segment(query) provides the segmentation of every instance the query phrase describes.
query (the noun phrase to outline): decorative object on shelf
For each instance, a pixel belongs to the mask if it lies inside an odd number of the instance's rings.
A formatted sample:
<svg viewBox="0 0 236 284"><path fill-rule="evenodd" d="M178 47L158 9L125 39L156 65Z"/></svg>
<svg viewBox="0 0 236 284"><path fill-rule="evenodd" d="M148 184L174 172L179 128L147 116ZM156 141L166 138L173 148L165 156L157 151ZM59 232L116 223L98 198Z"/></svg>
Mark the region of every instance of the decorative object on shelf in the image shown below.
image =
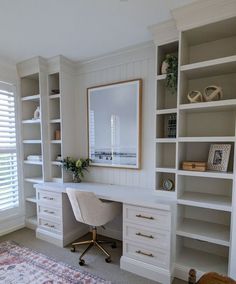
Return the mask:
<svg viewBox="0 0 236 284"><path fill-rule="evenodd" d="M61 155L57 155L56 160L57 161L62 161L62 159Z"/></svg>
<svg viewBox="0 0 236 284"><path fill-rule="evenodd" d="M165 59L162 64L161 68L161 72L162 74L166 74L166 86L169 91L173 94L176 94L177 92L177 88L178 70L178 57L175 55L171 54L167 54Z"/></svg>
<svg viewBox="0 0 236 284"><path fill-rule="evenodd" d="M60 92L60 90L58 89L52 89L51 92L51 94L59 94Z"/></svg>
<svg viewBox="0 0 236 284"><path fill-rule="evenodd" d="M192 103L204 102L203 101L203 96L201 92L196 90L191 90L193 91L190 91L187 95L188 100Z"/></svg>
<svg viewBox="0 0 236 284"><path fill-rule="evenodd" d="M167 137L170 138L176 138L176 114L171 114L168 116L167 125Z"/></svg>
<svg viewBox="0 0 236 284"><path fill-rule="evenodd" d="M204 98L205 101L207 102L219 100L223 98L223 92L221 87L213 85L206 87L203 94Z"/></svg>
<svg viewBox="0 0 236 284"><path fill-rule="evenodd" d="M207 163L205 162L188 161L184 161L182 164L182 168L183 170L194 171L199 171L201 172L206 171L207 167Z"/></svg>
<svg viewBox="0 0 236 284"><path fill-rule="evenodd" d="M27 158L27 160L32 161L42 161L42 155L28 155Z"/></svg>
<svg viewBox="0 0 236 284"><path fill-rule="evenodd" d="M37 106L35 112L34 110L34 115L33 119L36 120L40 119L40 106Z"/></svg>
<svg viewBox="0 0 236 284"><path fill-rule="evenodd" d="M70 157L66 157L66 158L62 160L62 165L65 170L68 171L72 172L73 180L73 182L81 182L81 180L84 176L83 170L84 171L88 171L87 167L89 167L89 165L90 159L85 159L81 158L79 159L75 159Z"/></svg>
<svg viewBox="0 0 236 284"><path fill-rule="evenodd" d="M190 269L189 272L188 284L196 284L196 270L194 269Z"/></svg>
<svg viewBox="0 0 236 284"><path fill-rule="evenodd" d="M226 172L228 167L229 158L230 154L231 146L230 144L212 144L210 147L208 159L208 169L210 170L221 171Z"/></svg>
<svg viewBox="0 0 236 284"><path fill-rule="evenodd" d="M174 188L174 182L170 179L166 179L163 181L162 188L162 189L168 191L172 191Z"/></svg>
<svg viewBox="0 0 236 284"><path fill-rule="evenodd" d="M55 130L55 135L54 133L55 139L56 140L61 140L61 131L59 130Z"/></svg>

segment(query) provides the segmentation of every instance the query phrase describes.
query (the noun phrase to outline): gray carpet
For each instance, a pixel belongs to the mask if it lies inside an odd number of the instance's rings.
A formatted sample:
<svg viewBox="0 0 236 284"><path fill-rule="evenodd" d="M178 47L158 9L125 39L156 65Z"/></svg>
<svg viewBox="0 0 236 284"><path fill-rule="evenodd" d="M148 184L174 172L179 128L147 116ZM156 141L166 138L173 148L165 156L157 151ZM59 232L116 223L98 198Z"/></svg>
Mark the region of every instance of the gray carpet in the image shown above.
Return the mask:
<svg viewBox="0 0 236 284"><path fill-rule="evenodd" d="M158 282L151 281L133 274L120 269L119 266L119 261L122 251L121 242L117 241L117 249L112 249L108 246L106 246L107 250L112 254L112 263L107 264L104 260L104 256L95 248L89 251L85 257L86 265L80 268L91 273L111 281L116 284L153 284ZM52 257L58 261L62 261L70 265L78 267L78 263L79 253L70 253L70 247L62 248L58 247L54 245L41 240L35 238L35 232L31 230L25 228L1 237L0 238L0 242L7 240L11 240L16 242L21 245L38 251L48 256ZM185 284L185 282L175 279L173 284ZM89 238L86 235L85 238ZM85 247L82 247L81 251Z"/></svg>

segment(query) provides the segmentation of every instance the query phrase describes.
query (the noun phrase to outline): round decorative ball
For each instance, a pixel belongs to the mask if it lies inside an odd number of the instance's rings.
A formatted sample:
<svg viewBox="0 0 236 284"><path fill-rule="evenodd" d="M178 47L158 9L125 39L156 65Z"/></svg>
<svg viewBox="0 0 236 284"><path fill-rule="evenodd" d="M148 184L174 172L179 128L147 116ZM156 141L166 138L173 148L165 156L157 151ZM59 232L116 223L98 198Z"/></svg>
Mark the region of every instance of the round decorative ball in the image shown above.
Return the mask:
<svg viewBox="0 0 236 284"><path fill-rule="evenodd" d="M205 88L203 96L204 96L204 99L206 102L215 101L219 100L223 98L223 92L221 87L213 85L212 85L210 86L209 86Z"/></svg>
<svg viewBox="0 0 236 284"><path fill-rule="evenodd" d="M170 179L166 179L163 181L163 185L162 186L164 190L171 191L174 187L174 182Z"/></svg>
<svg viewBox="0 0 236 284"><path fill-rule="evenodd" d="M187 95L188 100L192 103L196 103L204 101L203 100L203 96L201 92L196 90L191 90L193 91L190 91Z"/></svg>

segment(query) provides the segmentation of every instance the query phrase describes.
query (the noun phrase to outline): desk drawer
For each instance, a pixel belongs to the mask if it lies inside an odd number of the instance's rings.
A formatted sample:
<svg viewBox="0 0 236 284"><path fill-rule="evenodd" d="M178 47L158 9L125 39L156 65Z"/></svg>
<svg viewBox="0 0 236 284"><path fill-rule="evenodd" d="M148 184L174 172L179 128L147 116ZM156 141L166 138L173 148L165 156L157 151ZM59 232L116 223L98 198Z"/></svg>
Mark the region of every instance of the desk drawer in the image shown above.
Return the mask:
<svg viewBox="0 0 236 284"><path fill-rule="evenodd" d="M46 219L47 218L38 217L38 221L39 227L40 227L48 231L59 233L62 231L62 224L61 226L60 222L57 222Z"/></svg>
<svg viewBox="0 0 236 284"><path fill-rule="evenodd" d="M124 244L124 255L131 258L150 264L160 267L164 268L168 268L169 264L169 253L162 249L154 248L141 244L143 245L135 244L130 242L125 241Z"/></svg>
<svg viewBox="0 0 236 284"><path fill-rule="evenodd" d="M53 206L60 206L61 208L62 198L62 197L60 193L51 192L47 191L45 191L39 190L37 194L38 202Z"/></svg>
<svg viewBox="0 0 236 284"><path fill-rule="evenodd" d="M43 217L58 220L56 219L62 220L62 212L61 208L53 208L40 203L38 205L38 212L39 216L42 216Z"/></svg>
<svg viewBox="0 0 236 284"><path fill-rule="evenodd" d="M168 230L170 230L171 222L171 215L169 211L155 209L130 205L124 205L123 209L123 215L124 221L135 223L139 225L156 228L160 228Z"/></svg>
<svg viewBox="0 0 236 284"><path fill-rule="evenodd" d="M170 240L171 236L169 231L160 229L161 230L155 229L154 231L154 229L129 223L124 223L124 225L123 238L130 241L133 241L141 243L155 247L162 248L166 250L170 251Z"/></svg>

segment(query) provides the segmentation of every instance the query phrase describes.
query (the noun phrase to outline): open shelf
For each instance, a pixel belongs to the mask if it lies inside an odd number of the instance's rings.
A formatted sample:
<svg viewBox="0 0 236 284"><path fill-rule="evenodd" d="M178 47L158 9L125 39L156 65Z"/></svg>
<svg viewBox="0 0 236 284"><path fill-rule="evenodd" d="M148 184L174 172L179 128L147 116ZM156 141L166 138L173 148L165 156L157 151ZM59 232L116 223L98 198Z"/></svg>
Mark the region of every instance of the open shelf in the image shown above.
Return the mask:
<svg viewBox="0 0 236 284"><path fill-rule="evenodd" d="M36 196L31 196L33 197L28 197L27 196L26 201L34 203L37 203Z"/></svg>
<svg viewBox="0 0 236 284"><path fill-rule="evenodd" d="M42 177L30 177L32 178L27 178L23 179L27 182L34 183L43 183L44 182Z"/></svg>
<svg viewBox="0 0 236 284"><path fill-rule="evenodd" d="M157 143L156 146L156 154L157 152L156 159L156 168L168 168L175 169L176 167L176 143Z"/></svg>
<svg viewBox="0 0 236 284"><path fill-rule="evenodd" d="M200 62L180 66L180 71L185 73L185 74L188 78L189 79L205 77L209 76L210 73L212 77L213 76L222 75L222 74L235 73L236 71L236 55L226 57Z"/></svg>
<svg viewBox="0 0 236 284"><path fill-rule="evenodd" d="M230 234L229 227L224 225L192 219L188 218L184 218L180 224L178 225L176 234L180 236L182 236L213 243L226 246L229 246L230 242Z"/></svg>
<svg viewBox="0 0 236 284"><path fill-rule="evenodd" d="M61 140L51 140L50 143L55 144L61 144Z"/></svg>
<svg viewBox="0 0 236 284"><path fill-rule="evenodd" d="M37 228L37 216L35 216L37 215L26 218L25 222L26 226L27 227L34 230Z"/></svg>
<svg viewBox="0 0 236 284"><path fill-rule="evenodd" d="M202 251L191 248L188 248L184 247L179 254L176 260L176 275L178 275L178 273L184 273L188 274L188 272L192 267L196 270L199 277L206 273L210 271L216 271L224 275L227 275L228 269L228 258L223 256L219 256L212 253L210 253L206 251Z"/></svg>
<svg viewBox="0 0 236 284"><path fill-rule="evenodd" d="M58 119L54 119L50 120L50 123L61 123L61 119L60 118Z"/></svg>
<svg viewBox="0 0 236 284"><path fill-rule="evenodd" d="M41 120L39 119L28 119L26 120L22 120L22 124L40 124L41 122Z"/></svg>
<svg viewBox="0 0 236 284"><path fill-rule="evenodd" d="M223 172L209 171L209 170L204 172L192 171L178 170L178 174L181 175L190 176L207 177L213 178L226 179L233 179L234 177L233 172Z"/></svg>
<svg viewBox="0 0 236 284"><path fill-rule="evenodd" d="M216 136L218 137L211 136L213 137L210 136L206 137L179 137L178 140L180 142L212 142L216 143L221 142L235 142L235 137L233 136ZM159 142L161 142L160 140Z"/></svg>
<svg viewBox="0 0 236 284"><path fill-rule="evenodd" d="M22 101L32 101L36 100L37 102L40 98L40 94L38 94L36 95L26 96L21 98Z"/></svg>
<svg viewBox="0 0 236 284"><path fill-rule="evenodd" d="M49 97L51 99L60 99L61 97L61 95L59 94L50 94Z"/></svg>
<svg viewBox="0 0 236 284"><path fill-rule="evenodd" d="M42 141L40 140L23 140L23 143L26 144L41 144Z"/></svg>
<svg viewBox="0 0 236 284"><path fill-rule="evenodd" d="M204 193L196 192L184 192L184 194L179 197L178 200L178 204L188 205L205 208L214 209L231 212L232 208L231 196L225 196L213 194Z"/></svg>
<svg viewBox="0 0 236 284"><path fill-rule="evenodd" d="M38 165L42 165L44 163L41 161L36 161L24 160L24 164Z"/></svg>

